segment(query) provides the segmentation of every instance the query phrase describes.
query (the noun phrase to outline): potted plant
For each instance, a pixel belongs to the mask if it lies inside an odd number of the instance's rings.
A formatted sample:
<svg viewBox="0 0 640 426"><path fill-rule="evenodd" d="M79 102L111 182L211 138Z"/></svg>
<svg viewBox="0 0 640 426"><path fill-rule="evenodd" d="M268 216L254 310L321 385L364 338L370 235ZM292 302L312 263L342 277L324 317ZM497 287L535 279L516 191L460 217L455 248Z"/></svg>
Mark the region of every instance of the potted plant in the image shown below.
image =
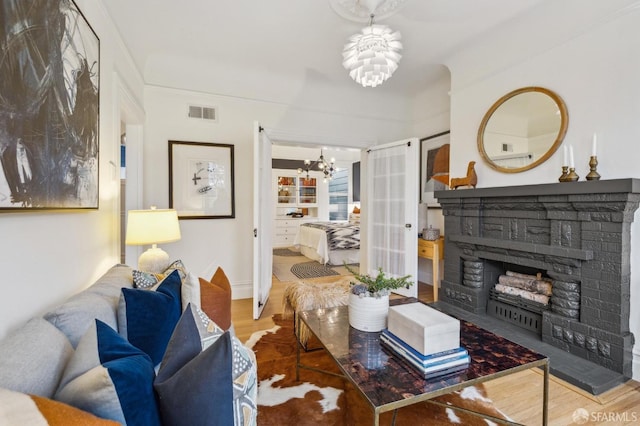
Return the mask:
<svg viewBox="0 0 640 426"><path fill-rule="evenodd" d="M353 274L356 281L351 281L348 308L350 325L358 330L370 332L377 332L382 330L386 327L389 304L389 295L390 291L404 287L408 288L414 283L409 281L410 275L399 277L390 277L385 274L381 268L378 269L378 274L374 277L368 274L360 274L354 271L347 265L345 265L348 271Z"/></svg>

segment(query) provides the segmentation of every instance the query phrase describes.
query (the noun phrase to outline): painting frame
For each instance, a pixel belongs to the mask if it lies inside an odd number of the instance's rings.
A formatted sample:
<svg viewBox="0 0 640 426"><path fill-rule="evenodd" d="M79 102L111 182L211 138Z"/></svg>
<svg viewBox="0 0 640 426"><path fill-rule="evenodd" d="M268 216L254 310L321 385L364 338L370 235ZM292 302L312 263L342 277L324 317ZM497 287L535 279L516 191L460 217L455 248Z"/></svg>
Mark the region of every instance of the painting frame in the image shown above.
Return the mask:
<svg viewBox="0 0 640 426"><path fill-rule="evenodd" d="M430 208L441 208L434 195L435 190L444 190L448 189L449 175L449 156L448 152L450 136L450 130L441 132L420 139L420 180L419 184L420 198L420 202ZM446 169L443 165L439 166L443 169L438 171L440 181L434 179L433 166L438 152L441 152L441 156L446 157ZM443 152L442 148L446 146L447 150ZM445 185L444 181L448 182Z"/></svg>
<svg viewBox="0 0 640 426"><path fill-rule="evenodd" d="M100 39L76 4L74 0L54 0L40 4L36 7L25 7L26 0L19 7L17 3L8 3L4 11L15 26L0 31L0 56L7 58L0 63L0 97L4 100L0 106L0 212L16 212L38 210L95 210L99 209L100 87ZM19 32L13 31L19 26L24 29Z"/></svg>
<svg viewBox="0 0 640 426"><path fill-rule="evenodd" d="M235 218L234 148L233 144L168 140L169 173L169 207L177 211L179 219L226 219Z"/></svg>

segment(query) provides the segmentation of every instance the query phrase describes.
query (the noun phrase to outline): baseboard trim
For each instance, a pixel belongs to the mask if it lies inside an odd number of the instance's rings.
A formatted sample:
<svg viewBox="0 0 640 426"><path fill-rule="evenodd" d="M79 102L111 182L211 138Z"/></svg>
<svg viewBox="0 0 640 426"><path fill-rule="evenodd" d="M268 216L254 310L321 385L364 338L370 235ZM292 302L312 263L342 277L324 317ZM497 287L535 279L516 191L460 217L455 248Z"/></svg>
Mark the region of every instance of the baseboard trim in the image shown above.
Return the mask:
<svg viewBox="0 0 640 426"><path fill-rule="evenodd" d="M237 282L233 283L232 288L232 300L242 299L253 298L253 284L250 280L249 282L243 282L239 283Z"/></svg>

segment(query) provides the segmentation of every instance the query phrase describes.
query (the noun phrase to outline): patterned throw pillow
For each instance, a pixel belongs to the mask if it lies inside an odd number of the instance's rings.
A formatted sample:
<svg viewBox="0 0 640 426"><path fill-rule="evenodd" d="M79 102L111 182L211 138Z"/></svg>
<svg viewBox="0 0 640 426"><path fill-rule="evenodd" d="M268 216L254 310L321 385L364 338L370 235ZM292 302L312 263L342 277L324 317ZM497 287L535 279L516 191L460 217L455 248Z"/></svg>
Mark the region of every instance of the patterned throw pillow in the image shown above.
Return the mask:
<svg viewBox="0 0 640 426"><path fill-rule="evenodd" d="M161 282L156 291L123 288L118 309L118 325L119 333L133 345L148 354L155 366L161 361L174 328L178 321L182 312L181 293L181 280L178 272L174 271Z"/></svg>
<svg viewBox="0 0 640 426"><path fill-rule="evenodd" d="M55 395L55 399L100 417L131 425L161 425L153 388L153 381L155 377L154 367L148 355L128 342L109 326L96 319L94 324L82 338L62 377L61 384Z"/></svg>
<svg viewBox="0 0 640 426"><path fill-rule="evenodd" d="M201 306L200 297L200 285L198 277L194 274L188 271L186 278L182 279L181 295L182 297L182 310L186 309L186 307L190 302L199 307ZM168 276L163 273L159 274L141 271L137 270L133 270L133 280L135 288L150 290L156 290L162 280ZM181 273L179 269L177 273Z"/></svg>
<svg viewBox="0 0 640 426"><path fill-rule="evenodd" d="M163 424L255 424L257 413L257 373L255 359L252 352L247 348L234 336L229 331L225 332L206 316L206 314L193 305L189 305L183 314L170 341L154 384L157 393Z"/></svg>
<svg viewBox="0 0 640 426"><path fill-rule="evenodd" d="M133 270L133 286L136 288L150 289L154 287L166 277L174 271L177 270L183 282L187 276L188 272L186 268L181 260L176 260L169 265L162 273L155 273L137 270Z"/></svg>
<svg viewBox="0 0 640 426"><path fill-rule="evenodd" d="M133 278L134 288L147 289L151 289L163 279L166 277L163 273L156 273L148 272L137 270L132 271Z"/></svg>

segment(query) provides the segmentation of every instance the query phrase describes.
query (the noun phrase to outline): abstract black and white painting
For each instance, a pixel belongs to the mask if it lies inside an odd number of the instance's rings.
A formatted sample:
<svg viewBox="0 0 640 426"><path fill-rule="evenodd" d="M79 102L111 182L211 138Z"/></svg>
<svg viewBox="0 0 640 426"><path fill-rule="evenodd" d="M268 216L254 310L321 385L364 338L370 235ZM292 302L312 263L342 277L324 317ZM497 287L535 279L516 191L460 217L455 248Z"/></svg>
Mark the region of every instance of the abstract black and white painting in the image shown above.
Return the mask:
<svg viewBox="0 0 640 426"><path fill-rule="evenodd" d="M230 144L176 141L169 141L169 206L177 211L179 219L212 219L235 218L234 177L234 146Z"/></svg>
<svg viewBox="0 0 640 426"><path fill-rule="evenodd" d="M0 0L0 210L59 209L98 209L99 102L99 39L76 5L72 0Z"/></svg>

